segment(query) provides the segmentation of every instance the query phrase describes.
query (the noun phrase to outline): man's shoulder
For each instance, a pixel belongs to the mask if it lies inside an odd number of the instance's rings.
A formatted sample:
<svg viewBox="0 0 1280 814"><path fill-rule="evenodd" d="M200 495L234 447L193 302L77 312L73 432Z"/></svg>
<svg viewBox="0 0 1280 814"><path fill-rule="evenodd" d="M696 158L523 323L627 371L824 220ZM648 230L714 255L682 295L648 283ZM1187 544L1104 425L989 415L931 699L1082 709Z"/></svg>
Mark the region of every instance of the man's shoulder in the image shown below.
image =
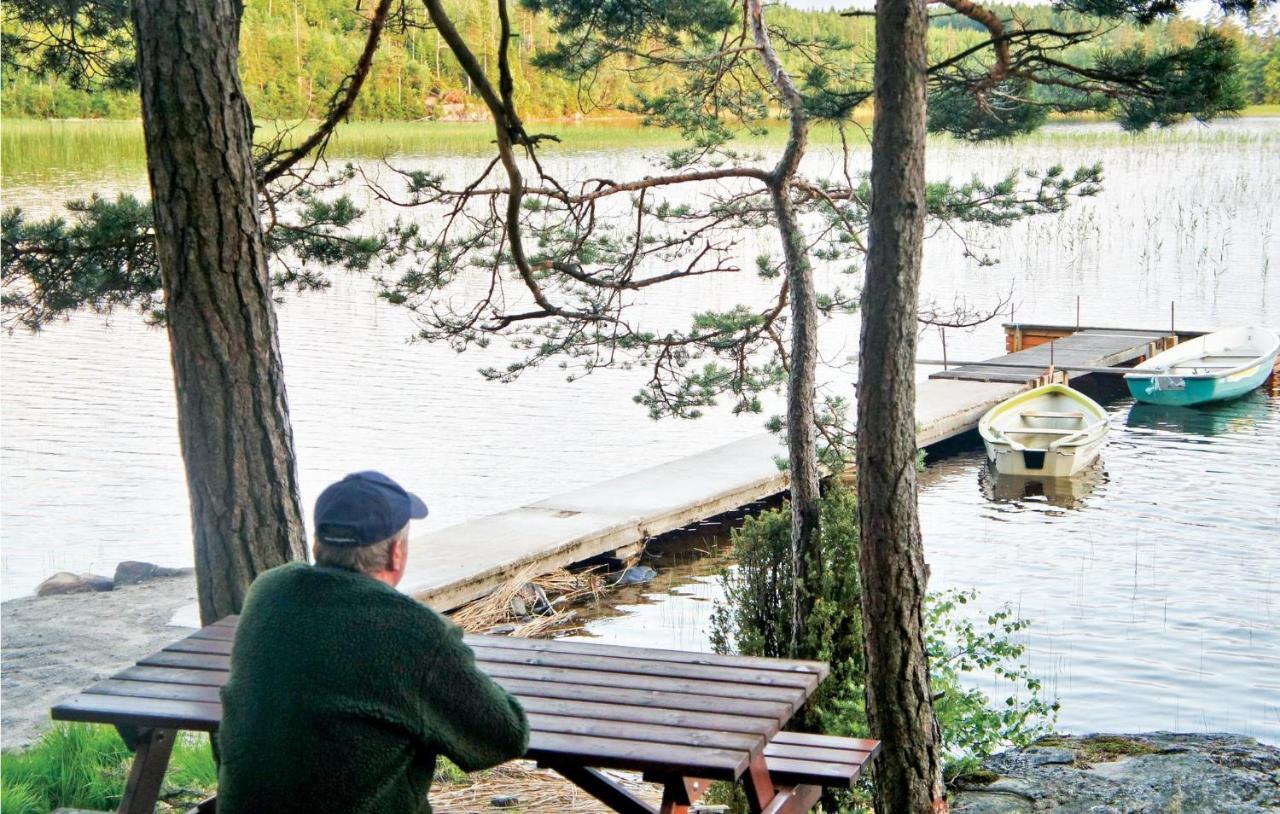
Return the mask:
<svg viewBox="0 0 1280 814"><path fill-rule="evenodd" d="M413 598L371 577L337 568L294 562L268 570L256 578L246 602L244 615L255 615L258 607L271 608L273 616L284 610L304 610L316 620L323 619L333 622L340 618L357 617L386 628L397 630L401 636L409 636L413 630L432 639L447 636L455 626L440 614Z"/></svg>

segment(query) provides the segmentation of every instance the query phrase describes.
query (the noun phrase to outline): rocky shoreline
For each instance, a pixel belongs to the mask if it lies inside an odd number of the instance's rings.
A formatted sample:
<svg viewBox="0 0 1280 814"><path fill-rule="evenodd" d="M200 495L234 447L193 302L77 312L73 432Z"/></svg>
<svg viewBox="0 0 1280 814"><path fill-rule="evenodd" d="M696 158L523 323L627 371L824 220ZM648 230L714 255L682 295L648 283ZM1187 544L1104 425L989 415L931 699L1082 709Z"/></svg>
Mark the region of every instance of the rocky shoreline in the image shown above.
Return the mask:
<svg viewBox="0 0 1280 814"><path fill-rule="evenodd" d="M1066 814L1252 814L1280 811L1280 750L1242 735L1156 732L1128 735L1049 736L1029 747L1000 753L987 761L982 770L962 779L952 802L952 814L1027 814L1044 811Z"/></svg>

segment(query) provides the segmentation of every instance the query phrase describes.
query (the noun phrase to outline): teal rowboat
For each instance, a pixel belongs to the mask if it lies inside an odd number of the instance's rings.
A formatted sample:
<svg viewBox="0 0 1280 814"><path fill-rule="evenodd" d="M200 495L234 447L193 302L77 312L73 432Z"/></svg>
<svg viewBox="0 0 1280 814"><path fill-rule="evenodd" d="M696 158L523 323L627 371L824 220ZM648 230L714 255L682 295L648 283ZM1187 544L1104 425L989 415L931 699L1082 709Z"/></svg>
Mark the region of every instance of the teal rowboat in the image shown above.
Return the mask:
<svg viewBox="0 0 1280 814"><path fill-rule="evenodd" d="M1135 399L1147 403L1171 406L1186 406L1238 398L1260 386L1271 372L1280 349L1280 338L1272 331L1257 326L1222 330L1184 342L1135 366L1134 371L1125 375L1126 384Z"/></svg>

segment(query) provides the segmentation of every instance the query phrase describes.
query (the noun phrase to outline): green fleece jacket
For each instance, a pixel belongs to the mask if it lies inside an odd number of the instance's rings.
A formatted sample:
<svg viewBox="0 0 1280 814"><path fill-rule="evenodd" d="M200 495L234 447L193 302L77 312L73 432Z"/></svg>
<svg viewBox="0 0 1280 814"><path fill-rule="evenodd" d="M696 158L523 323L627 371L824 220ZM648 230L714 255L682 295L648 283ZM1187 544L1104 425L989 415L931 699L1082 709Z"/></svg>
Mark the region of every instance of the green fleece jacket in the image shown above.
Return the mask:
<svg viewBox="0 0 1280 814"><path fill-rule="evenodd" d="M381 582L351 571L293 563L263 573L254 583L245 601L232 651L230 679L222 691L223 717L219 732L219 814L279 813L388 814L430 813L426 798L438 755L445 755L466 772L483 769L522 755L527 748L528 726L520 704L475 666L473 652L461 641L461 630L430 609Z"/></svg>

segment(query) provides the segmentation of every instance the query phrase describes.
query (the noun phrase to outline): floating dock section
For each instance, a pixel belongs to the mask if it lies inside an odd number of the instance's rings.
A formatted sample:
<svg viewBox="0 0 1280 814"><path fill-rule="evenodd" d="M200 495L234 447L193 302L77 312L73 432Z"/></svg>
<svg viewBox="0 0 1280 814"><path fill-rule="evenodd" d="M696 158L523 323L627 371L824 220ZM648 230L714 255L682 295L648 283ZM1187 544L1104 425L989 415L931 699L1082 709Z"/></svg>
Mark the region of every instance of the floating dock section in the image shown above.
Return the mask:
<svg viewBox="0 0 1280 814"><path fill-rule="evenodd" d="M452 609L488 593L519 575L528 578L586 559L615 552L624 557L650 538L732 510L786 490L787 478L775 461L786 453L778 436L762 433L708 451L413 538L409 567L400 588L439 610ZM1057 370L1131 364L1177 342L1177 337L1167 332L1093 328L1077 330L1053 326L1006 325L1007 355L984 361L1002 366L962 365L932 374L917 390L918 443L923 448L971 430L988 409L1016 393L1044 382L1051 355Z"/></svg>

